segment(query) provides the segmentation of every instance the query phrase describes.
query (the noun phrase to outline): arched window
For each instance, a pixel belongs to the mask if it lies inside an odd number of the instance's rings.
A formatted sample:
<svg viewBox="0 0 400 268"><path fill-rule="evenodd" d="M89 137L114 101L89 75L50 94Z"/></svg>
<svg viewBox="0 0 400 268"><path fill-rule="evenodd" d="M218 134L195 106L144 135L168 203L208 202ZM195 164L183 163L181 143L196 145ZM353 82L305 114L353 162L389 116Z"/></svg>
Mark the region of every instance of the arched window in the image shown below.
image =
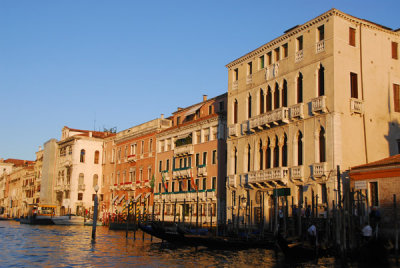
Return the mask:
<svg viewBox="0 0 400 268"><path fill-rule="evenodd" d="M299 75L297 79L297 103L302 103L303 101L303 78L302 73L299 73Z"/></svg>
<svg viewBox="0 0 400 268"><path fill-rule="evenodd" d="M94 158L94 164L98 164L99 162L99 151L95 151Z"/></svg>
<svg viewBox="0 0 400 268"><path fill-rule="evenodd" d="M287 151L287 136L285 132L284 137L284 143L282 147L282 165L283 167L287 167L288 158Z"/></svg>
<svg viewBox="0 0 400 268"><path fill-rule="evenodd" d="M264 92L261 88L260 90L260 114L263 114L264 112Z"/></svg>
<svg viewBox="0 0 400 268"><path fill-rule="evenodd" d="M282 96L282 107L287 107L287 81L285 80L283 81Z"/></svg>
<svg viewBox="0 0 400 268"><path fill-rule="evenodd" d="M251 94L248 98L248 119L250 119L252 115L252 106L251 108L252 103L252 99Z"/></svg>
<svg viewBox="0 0 400 268"><path fill-rule="evenodd" d="M262 145L262 141L260 138L259 145L259 163L260 167L259 165L259 170L262 170L263 168L263 150Z"/></svg>
<svg viewBox="0 0 400 268"><path fill-rule="evenodd" d="M268 86L267 97L267 112L272 110L272 94L270 86Z"/></svg>
<svg viewBox="0 0 400 268"><path fill-rule="evenodd" d="M271 144L270 140L268 137L266 152L266 159L264 160L266 160L265 164L266 162L266 167L267 169L271 168L271 147L270 149Z"/></svg>
<svg viewBox="0 0 400 268"><path fill-rule="evenodd" d="M275 140L274 155L274 167L279 167L279 141L277 136L275 136Z"/></svg>
<svg viewBox="0 0 400 268"><path fill-rule="evenodd" d="M280 102L279 98L280 94L279 93L279 87L278 83L275 84L274 99L274 109L280 108L279 107L279 100Z"/></svg>
<svg viewBox="0 0 400 268"><path fill-rule="evenodd" d="M234 108L233 106L234 112L233 110L234 116L234 123L235 125L238 121L238 102L236 99L234 102Z"/></svg>
<svg viewBox="0 0 400 268"><path fill-rule="evenodd" d="M250 172L251 160L251 149L250 144L248 144L247 157L247 171Z"/></svg>
<svg viewBox="0 0 400 268"><path fill-rule="evenodd" d="M325 162L326 162L326 149L325 151L326 146L325 131L323 127L322 126L319 135L319 153L320 163Z"/></svg>
<svg viewBox="0 0 400 268"><path fill-rule="evenodd" d="M80 153L80 162L83 163L85 162L85 151L83 148Z"/></svg>
<svg viewBox="0 0 400 268"><path fill-rule="evenodd" d="M99 175L95 174L93 176L93 186L94 188L97 184L98 186L98 176Z"/></svg>
<svg viewBox="0 0 400 268"><path fill-rule="evenodd" d="M302 138L303 140L303 135L301 131L300 130L298 134L297 147L297 165L299 166L303 165L303 143Z"/></svg>
<svg viewBox="0 0 400 268"><path fill-rule="evenodd" d="M237 174L237 149L235 146L234 151L234 174Z"/></svg>
<svg viewBox="0 0 400 268"><path fill-rule="evenodd" d="M318 71L318 96L324 96L325 92L324 85L325 84L324 81L324 68L321 63L320 66L320 67Z"/></svg>

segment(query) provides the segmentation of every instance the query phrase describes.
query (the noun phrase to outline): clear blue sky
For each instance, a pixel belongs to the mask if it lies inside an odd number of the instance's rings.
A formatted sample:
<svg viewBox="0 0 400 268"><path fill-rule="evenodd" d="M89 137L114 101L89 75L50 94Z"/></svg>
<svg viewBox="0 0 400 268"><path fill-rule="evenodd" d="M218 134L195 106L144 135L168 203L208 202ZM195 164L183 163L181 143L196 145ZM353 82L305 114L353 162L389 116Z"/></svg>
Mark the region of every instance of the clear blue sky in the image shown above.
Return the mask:
<svg viewBox="0 0 400 268"><path fill-rule="evenodd" d="M75 0L63 1L1 0L0 5L0 110L1 114L0 139L0 158L16 158L34 160L38 147L51 138L59 139L64 125L74 128L85 129L117 127L119 131L158 117L163 113L168 117L178 106L185 107L201 101L203 93L213 97L227 91L227 71L224 65L279 36L290 27L304 23L334 7L346 13L396 29L400 27L399 13L400 0L377 1L373 0L266 1L237 0L165 1Z"/></svg>

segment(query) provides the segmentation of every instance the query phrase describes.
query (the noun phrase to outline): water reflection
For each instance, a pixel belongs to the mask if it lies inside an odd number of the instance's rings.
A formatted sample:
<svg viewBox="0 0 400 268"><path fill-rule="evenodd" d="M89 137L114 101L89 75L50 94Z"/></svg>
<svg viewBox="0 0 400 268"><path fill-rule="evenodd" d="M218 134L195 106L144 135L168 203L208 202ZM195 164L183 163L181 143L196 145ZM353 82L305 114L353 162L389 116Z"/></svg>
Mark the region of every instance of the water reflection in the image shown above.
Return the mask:
<svg viewBox="0 0 400 268"><path fill-rule="evenodd" d="M123 267L131 266L142 267L249 267L283 267L282 255L276 260L274 251L259 249L253 249L237 251L209 250L203 248L197 249L190 247L181 247L177 248L170 245L162 244L160 240L154 238L152 243L150 237L146 234L143 242L140 230L136 234L136 240L133 240L133 233L129 232L129 238L125 239L125 232L117 231L110 231L104 227L97 227L96 241L92 243L90 226L39 226L21 225L17 222L11 221L0 221L0 249L1 267ZM325 265L321 260L317 266L331 267L329 259ZM311 264L306 266L315 266Z"/></svg>

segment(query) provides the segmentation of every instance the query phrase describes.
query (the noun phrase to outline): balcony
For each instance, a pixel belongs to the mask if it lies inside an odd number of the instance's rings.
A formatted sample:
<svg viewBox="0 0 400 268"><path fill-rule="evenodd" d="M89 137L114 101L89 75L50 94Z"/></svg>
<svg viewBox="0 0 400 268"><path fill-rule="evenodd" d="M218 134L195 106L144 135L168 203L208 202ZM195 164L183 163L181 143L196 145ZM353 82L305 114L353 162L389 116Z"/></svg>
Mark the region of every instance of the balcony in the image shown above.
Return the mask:
<svg viewBox="0 0 400 268"><path fill-rule="evenodd" d="M324 40L322 40L316 43L316 53L320 53L324 51L325 49L325 45Z"/></svg>
<svg viewBox="0 0 400 268"><path fill-rule="evenodd" d="M189 167L185 167L187 168L183 168L175 169L173 171L173 178L186 178L191 177L191 168Z"/></svg>
<svg viewBox="0 0 400 268"><path fill-rule="evenodd" d="M323 163L314 163L312 166L312 173L313 177L321 177L326 174L325 173L327 169L327 163L325 162L321 162Z"/></svg>
<svg viewBox="0 0 400 268"><path fill-rule="evenodd" d="M189 145L185 145L174 148L174 152L175 156L181 156L190 155L194 154L194 149L192 144L187 144Z"/></svg>
<svg viewBox="0 0 400 268"><path fill-rule="evenodd" d="M286 167L277 167L277 168L255 171L248 174L248 183L268 182L269 181L280 181L286 184L287 183L288 175L288 168Z"/></svg>
<svg viewBox="0 0 400 268"><path fill-rule="evenodd" d="M251 75L247 75L246 80L246 84L251 84L252 82L252 75L250 74Z"/></svg>
<svg viewBox="0 0 400 268"><path fill-rule="evenodd" d="M78 191L85 191L85 184L81 184L79 185L78 186Z"/></svg>
<svg viewBox="0 0 400 268"><path fill-rule="evenodd" d="M132 154L134 155L128 155L127 158L127 162L131 162L129 163L133 162L136 162L136 154Z"/></svg>
<svg viewBox="0 0 400 268"><path fill-rule="evenodd" d="M207 167L205 166L198 166L197 169L197 176L199 176L203 177L207 176Z"/></svg>
<svg viewBox="0 0 400 268"><path fill-rule="evenodd" d="M363 106L363 101L358 99L352 98L350 100L350 112L352 113L363 114L364 111Z"/></svg>
<svg viewBox="0 0 400 268"><path fill-rule="evenodd" d="M283 123L288 123L289 119L289 112L288 108L284 107L282 107L275 110L260 115L249 120L249 129L253 130L258 129L262 130L264 126L269 127L273 124L277 125L282 122Z"/></svg>
<svg viewBox="0 0 400 268"><path fill-rule="evenodd" d="M243 135L245 133L247 133L251 131L250 127L249 120L241 124L242 130Z"/></svg>
<svg viewBox="0 0 400 268"><path fill-rule="evenodd" d="M297 51L295 55L295 61L296 63L302 61L303 59L303 50L299 50L301 51Z"/></svg>
<svg viewBox="0 0 400 268"><path fill-rule="evenodd" d="M231 187L236 188L237 186L237 175L230 175L228 178L228 187Z"/></svg>
<svg viewBox="0 0 400 268"><path fill-rule="evenodd" d="M304 173L303 166L295 166L297 167L292 167L291 170L291 178L294 179L300 180L303 181L304 175Z"/></svg>
<svg viewBox="0 0 400 268"><path fill-rule="evenodd" d="M228 134L231 138L231 136L236 136L237 138L238 134L238 124L234 124L229 126L228 127Z"/></svg>
<svg viewBox="0 0 400 268"><path fill-rule="evenodd" d="M315 98L311 100L312 109L312 113L314 114L321 113L325 113L327 111L326 102L326 96L321 96L316 98Z"/></svg>
<svg viewBox="0 0 400 268"><path fill-rule="evenodd" d="M290 117L291 119L298 118L304 118L304 104L302 103L298 103L300 104L296 104L290 107Z"/></svg>

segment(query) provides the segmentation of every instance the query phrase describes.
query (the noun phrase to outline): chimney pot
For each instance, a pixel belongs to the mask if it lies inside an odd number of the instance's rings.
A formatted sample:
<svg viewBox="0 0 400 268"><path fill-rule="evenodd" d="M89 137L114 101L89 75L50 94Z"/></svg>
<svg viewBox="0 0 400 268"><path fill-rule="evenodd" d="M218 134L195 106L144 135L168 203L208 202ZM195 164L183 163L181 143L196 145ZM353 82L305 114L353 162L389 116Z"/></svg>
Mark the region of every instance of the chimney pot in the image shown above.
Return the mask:
<svg viewBox="0 0 400 268"><path fill-rule="evenodd" d="M161 119L164 119L164 114L161 114Z"/></svg>
<svg viewBox="0 0 400 268"><path fill-rule="evenodd" d="M203 101L206 101L207 99L207 95L203 95Z"/></svg>

